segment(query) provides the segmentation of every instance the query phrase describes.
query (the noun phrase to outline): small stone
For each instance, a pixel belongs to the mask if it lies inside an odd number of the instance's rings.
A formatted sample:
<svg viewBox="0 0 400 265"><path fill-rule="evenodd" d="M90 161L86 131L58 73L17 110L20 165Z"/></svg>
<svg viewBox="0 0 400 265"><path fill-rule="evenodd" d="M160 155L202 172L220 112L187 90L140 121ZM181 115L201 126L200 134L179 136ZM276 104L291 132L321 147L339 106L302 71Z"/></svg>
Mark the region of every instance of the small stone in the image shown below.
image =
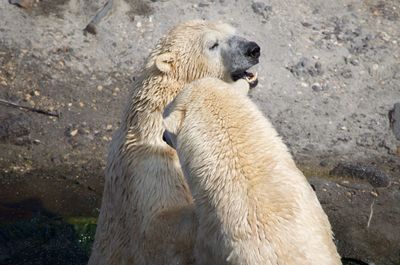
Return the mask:
<svg viewBox="0 0 400 265"><path fill-rule="evenodd" d="M201 8L210 6L209 5L209 3L204 2L200 2L202 3L198 3L200 4L198 6Z"/></svg>
<svg viewBox="0 0 400 265"><path fill-rule="evenodd" d="M315 70L316 69L319 71L321 71L322 67L322 64L320 62L316 62L314 66L315 66Z"/></svg>
<svg viewBox="0 0 400 265"><path fill-rule="evenodd" d="M390 126L396 138L396 139L400 141L400 102L399 102L394 105L393 109L390 110L388 114L389 118Z"/></svg>
<svg viewBox="0 0 400 265"><path fill-rule="evenodd" d="M386 32L382 32L381 31L380 36L384 41L390 41L391 38L390 37Z"/></svg>
<svg viewBox="0 0 400 265"><path fill-rule="evenodd" d="M109 123L106 127L107 132L108 131L111 131L113 126L110 124Z"/></svg>
<svg viewBox="0 0 400 265"><path fill-rule="evenodd" d="M308 22L301 22L302 26L307 27L311 27L312 24Z"/></svg>
<svg viewBox="0 0 400 265"><path fill-rule="evenodd" d="M358 66L359 65L359 61L356 59L350 59L350 63L355 66Z"/></svg>
<svg viewBox="0 0 400 265"><path fill-rule="evenodd" d="M82 107L84 107L84 103L83 102L79 102L79 106Z"/></svg>
<svg viewBox="0 0 400 265"><path fill-rule="evenodd" d="M103 89L103 86L99 85L98 87L97 85L97 90L100 91L104 90Z"/></svg>
<svg viewBox="0 0 400 265"><path fill-rule="evenodd" d="M77 135L78 131L78 129L74 129L72 130L71 130L69 134L70 134L71 137L73 137Z"/></svg>
<svg viewBox="0 0 400 265"><path fill-rule="evenodd" d="M322 91L322 88L320 84L318 83L314 83L312 86L312 90L316 92L318 92Z"/></svg>
<svg viewBox="0 0 400 265"><path fill-rule="evenodd" d="M37 90L35 90L34 93L35 96L39 96L40 94L41 93Z"/></svg>

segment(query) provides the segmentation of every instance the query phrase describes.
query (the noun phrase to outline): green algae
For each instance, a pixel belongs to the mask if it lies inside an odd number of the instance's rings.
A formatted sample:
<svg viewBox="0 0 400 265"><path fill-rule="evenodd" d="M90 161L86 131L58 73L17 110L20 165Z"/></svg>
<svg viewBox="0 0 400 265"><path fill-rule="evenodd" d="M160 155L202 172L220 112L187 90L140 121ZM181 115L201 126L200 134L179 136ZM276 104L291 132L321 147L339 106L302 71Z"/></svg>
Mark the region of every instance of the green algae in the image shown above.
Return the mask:
<svg viewBox="0 0 400 265"><path fill-rule="evenodd" d="M20 220L14 223L0 224L0 264L9 265L34 265L38 264L45 265L49 264L66 265L72 264L77 265L83 265L87 263L95 233L96 225L95 218L79 217L65 218L37 213L30 219Z"/></svg>
<svg viewBox="0 0 400 265"><path fill-rule="evenodd" d="M76 233L78 237L78 241L80 245L84 250L89 257L91 250L91 249L94 239L96 229L96 225L97 219L92 217L67 217L69 218L65 218L65 221L73 226Z"/></svg>

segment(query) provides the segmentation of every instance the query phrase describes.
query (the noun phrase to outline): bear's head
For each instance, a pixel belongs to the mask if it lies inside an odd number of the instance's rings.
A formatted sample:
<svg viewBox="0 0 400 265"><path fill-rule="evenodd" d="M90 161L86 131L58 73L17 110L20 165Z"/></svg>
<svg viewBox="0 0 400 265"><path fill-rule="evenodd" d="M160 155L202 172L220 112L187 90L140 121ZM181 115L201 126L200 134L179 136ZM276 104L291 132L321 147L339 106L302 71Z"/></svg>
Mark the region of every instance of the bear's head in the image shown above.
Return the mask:
<svg viewBox="0 0 400 265"><path fill-rule="evenodd" d="M153 52L148 66L155 66L161 74L182 82L187 83L203 77L215 77L230 82L245 77L254 75L245 71L259 62L260 48L255 42L247 40L245 38L237 36L234 28L227 24L222 23L196 20L187 22L179 25L172 29L161 41Z"/></svg>

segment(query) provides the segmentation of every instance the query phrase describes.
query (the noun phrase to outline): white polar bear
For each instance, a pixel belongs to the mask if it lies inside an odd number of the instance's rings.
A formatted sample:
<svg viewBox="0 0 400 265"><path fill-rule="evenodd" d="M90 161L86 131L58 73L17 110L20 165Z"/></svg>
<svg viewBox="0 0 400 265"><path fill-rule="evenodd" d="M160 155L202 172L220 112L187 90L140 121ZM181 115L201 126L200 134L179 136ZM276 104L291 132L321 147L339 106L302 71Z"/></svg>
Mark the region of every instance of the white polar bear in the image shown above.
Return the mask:
<svg viewBox="0 0 400 265"><path fill-rule="evenodd" d="M195 249L196 264L279 265L338 265L342 263L332 239L331 226L314 192L304 176L298 169L286 147L270 123L256 106L246 95L248 84L243 80L237 81L235 86L214 78L205 78L193 82L181 91L164 112L164 122L171 144L176 148L183 171L187 179L194 198L199 224Z"/></svg>
<svg viewBox="0 0 400 265"><path fill-rule="evenodd" d="M229 81L234 80L246 74L246 70L258 62L260 50L257 44L237 36L233 28L225 23L203 21L190 21L176 26L162 39L150 55L142 72L136 80L123 115L120 128L114 134L108 157L103 198L92 252L89 265L146 265L187 264L193 261L192 251L197 229L197 219L194 214L191 194L184 179L176 152L164 142L162 137L164 131L162 113L165 107L185 85L194 80L207 76L220 78Z"/></svg>

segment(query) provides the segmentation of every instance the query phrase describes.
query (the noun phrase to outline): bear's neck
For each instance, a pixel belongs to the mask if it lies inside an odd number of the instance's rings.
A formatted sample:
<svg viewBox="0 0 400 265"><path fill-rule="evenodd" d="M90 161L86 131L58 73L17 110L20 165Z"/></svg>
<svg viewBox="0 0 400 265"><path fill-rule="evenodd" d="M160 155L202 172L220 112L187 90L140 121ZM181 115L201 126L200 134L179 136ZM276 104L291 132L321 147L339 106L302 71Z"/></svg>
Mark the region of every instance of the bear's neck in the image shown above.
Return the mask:
<svg viewBox="0 0 400 265"><path fill-rule="evenodd" d="M171 101L182 88L184 84L183 82L164 76L160 76L159 73L150 72L141 76L135 81L134 88L130 96L129 102L124 112L125 128L123 128L127 133L127 140L133 143L144 144L157 145L161 143L164 130L162 114L166 105Z"/></svg>

